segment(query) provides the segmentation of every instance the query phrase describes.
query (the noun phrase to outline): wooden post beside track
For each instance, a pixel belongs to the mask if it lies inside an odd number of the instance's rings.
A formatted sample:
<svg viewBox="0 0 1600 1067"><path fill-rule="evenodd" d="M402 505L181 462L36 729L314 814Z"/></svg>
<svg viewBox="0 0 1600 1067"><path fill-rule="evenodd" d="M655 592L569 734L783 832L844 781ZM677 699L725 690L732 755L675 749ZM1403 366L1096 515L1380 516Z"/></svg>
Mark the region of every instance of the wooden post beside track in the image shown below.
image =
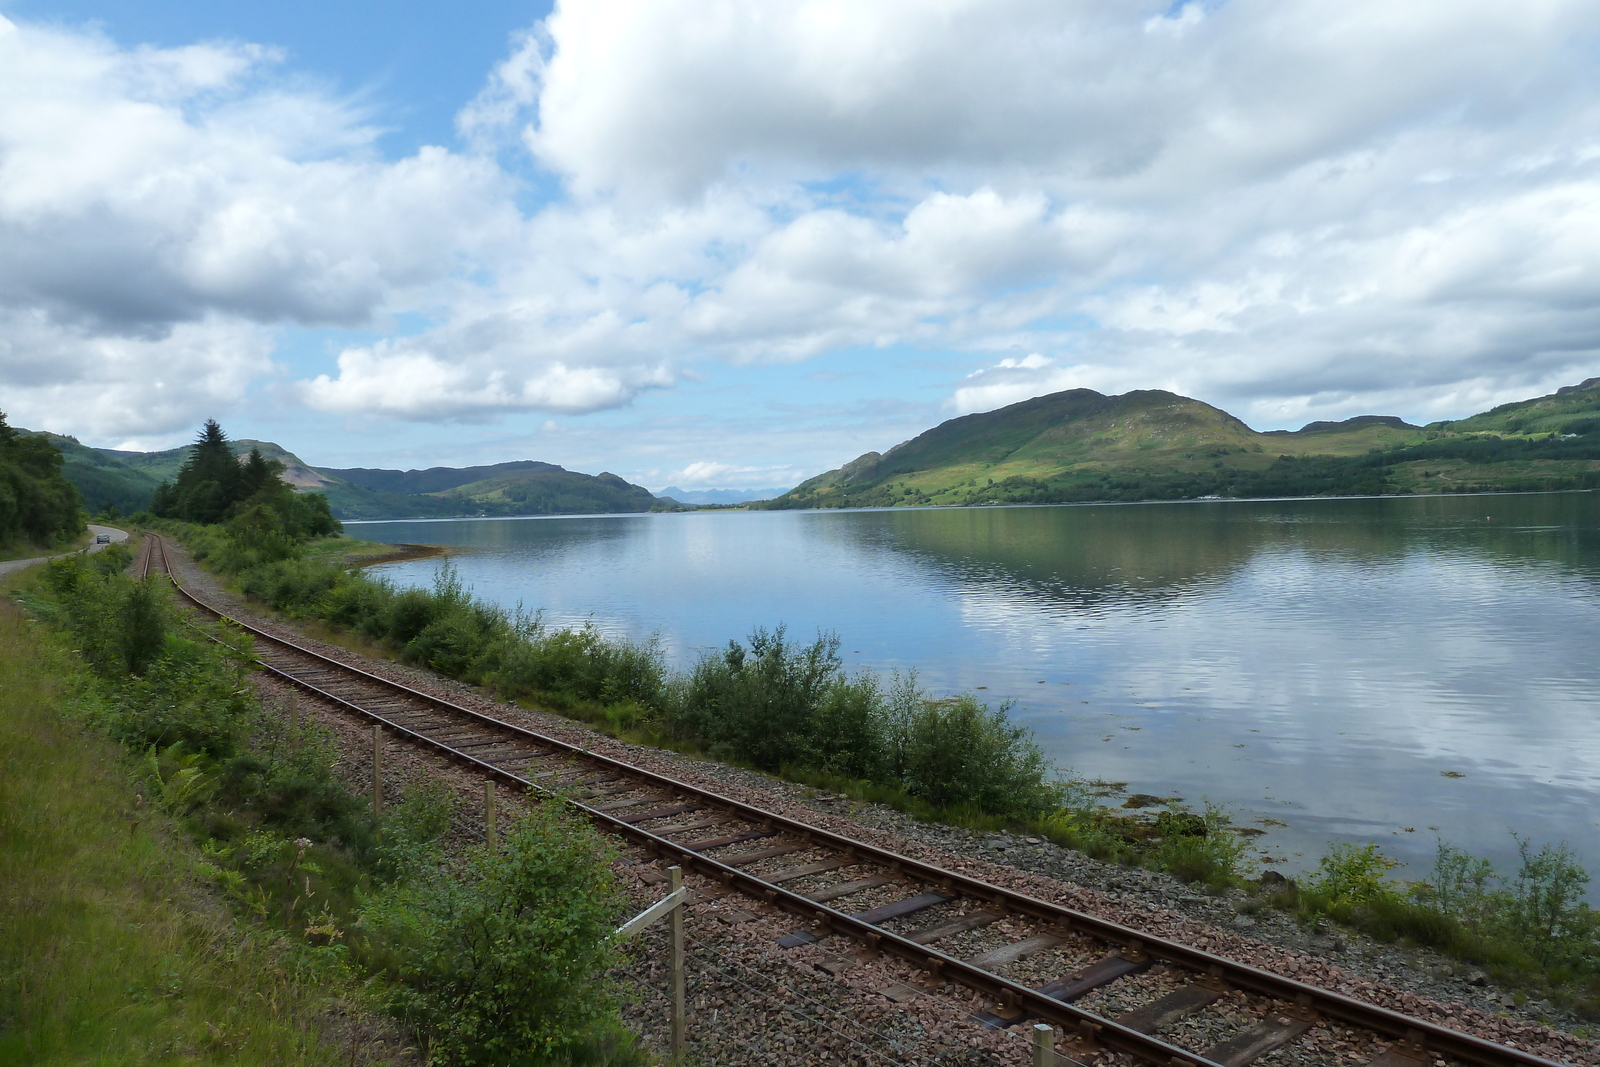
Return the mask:
<svg viewBox="0 0 1600 1067"><path fill-rule="evenodd" d="M670 1034L671 1060L675 1063L681 1062L686 1046L685 938L684 908L681 903L671 911L671 943L670 966L671 1005ZM682 888L682 869L673 865L668 871L670 890L675 893Z"/></svg>
<svg viewBox="0 0 1600 1067"><path fill-rule="evenodd" d="M300 742L300 710L298 700L298 694L296 690L290 689L288 695L291 731L290 736L290 746L291 756L297 756Z"/></svg>
<svg viewBox="0 0 1600 1067"><path fill-rule="evenodd" d="M381 815L383 808L382 785L382 729L380 725L374 723L372 739L372 763L373 771L372 794L372 807L375 815Z"/></svg>
<svg viewBox="0 0 1600 1067"><path fill-rule="evenodd" d="M1057 1061L1055 1050L1055 1029L1049 1025L1041 1023L1033 1025L1033 1067L1056 1067Z"/></svg>
<svg viewBox="0 0 1600 1067"><path fill-rule="evenodd" d="M492 847L496 842L496 786L493 779L485 779L484 784L484 804L486 835L487 843Z"/></svg>
<svg viewBox="0 0 1600 1067"><path fill-rule="evenodd" d="M684 917L686 894L683 886L681 866L673 866L668 869L669 891L668 895L619 927L613 936L624 942L669 914L671 923L669 975L670 1032L670 1061L674 1064L681 1064L686 1044L685 944Z"/></svg>

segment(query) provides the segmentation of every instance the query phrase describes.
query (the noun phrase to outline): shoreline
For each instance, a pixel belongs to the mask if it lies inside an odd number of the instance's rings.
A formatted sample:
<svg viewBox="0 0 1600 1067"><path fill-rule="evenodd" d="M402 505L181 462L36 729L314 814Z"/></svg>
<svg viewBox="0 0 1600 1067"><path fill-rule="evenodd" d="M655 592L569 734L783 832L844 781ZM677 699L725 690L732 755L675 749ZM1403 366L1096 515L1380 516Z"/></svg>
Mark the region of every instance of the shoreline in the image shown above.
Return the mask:
<svg viewBox="0 0 1600 1067"><path fill-rule="evenodd" d="M377 565L431 558L447 558L449 546L405 543L398 543L391 545L384 545L392 551L351 560L355 567L361 569Z"/></svg>
<svg viewBox="0 0 1600 1067"><path fill-rule="evenodd" d="M1196 811L1207 797L1225 805L1239 827L1259 826L1253 853L1266 866L1298 879L1334 844L1379 842L1409 880L1428 879L1437 838L1492 859L1503 873L1517 869L1512 830L1540 842L1571 841L1599 874L1600 862L1570 801L1590 791L1584 781L1541 772L1546 761L1532 740L1512 750L1526 776L1503 773L1462 719L1493 700L1406 699L1409 690L1332 692L1318 704L1314 670L1288 663L1284 691L1318 712L1275 702L1274 676L1245 655L1257 647L1302 650L1317 633L1364 635L1348 606L1313 620L1319 628L1271 633L1257 619L1279 609L1234 579L1284 545L1331 552L1348 538L1383 558L1464 560L1487 581L1528 545L1552 566L1526 569L1551 585L1572 581L1565 564L1593 573L1588 539L1596 506L1566 492L1475 495L1380 506L1364 501L1310 507L1310 501L1254 502L1228 510L1106 511L1100 518L1031 506L895 517L891 509L833 519L814 511L752 527L582 523L559 528L480 525L386 530L406 538L439 533L473 545L456 562L464 582L501 607L542 605L547 628L582 627L591 618L611 635L637 639L659 632L672 670L691 671L700 652L742 635L748 620L788 622L790 634L841 633L847 672L917 669L923 684L945 697L971 692L992 704L1015 699L1012 721L1032 727L1048 754L1076 777L1130 782L1129 792L1185 796ZM1200 682L1139 669L1145 648L1183 653L1186 644L1138 624L1145 604L1176 619L1187 603L1201 606L1189 616L1241 628L1197 631L1208 655L1244 647L1237 683L1256 687L1239 699L1202 670ZM822 531L867 531L826 537L848 547L820 549L817 587L759 586L761 544L769 537L804 547ZM1081 538L1097 552L1125 527L1140 536L1138 554L1089 561L1123 565L1083 576L1063 562L1059 583L1026 570L1060 563L1055 545ZM1534 633L1551 633L1546 658L1580 678L1594 675L1571 651L1592 626L1558 601L1566 629L1541 621ZM1197 558L1164 572L1160 530L1170 521L1196 530ZM1387 717L1391 704L1413 718L1416 736L1440 740L1408 762L1412 750L1375 744L1407 733ZM692 565L683 547L697 537L727 549L727 562L695 563L696 585L671 571ZM523 543L560 544L574 568L524 568ZM1390 644L1374 644L1370 662L1384 683L1412 678ZM1548 516L1583 542L1558 560L1562 535L1522 532L1524 516ZM436 563L412 562L382 572L392 582L428 589ZM927 612L894 618L896 575ZM1487 615L1467 617L1474 634L1501 635L1510 625ZM1353 769L1369 758L1385 770L1371 793ZM1004 536L1038 536L1042 548L1005 554ZM856 547L869 533L899 547L874 557ZM1418 646L1449 659L1450 650L1418 625ZM1388 613L1372 624L1405 639L1401 614ZM1506 680L1511 697L1547 691L1536 683ZM664 577L616 569L652 561L667 567ZM1496 801L1485 819L1469 810L1482 789ZM1430 687L1445 675L1429 666L1415 672ZM945 604L974 604L974 623ZM1295 767L1316 762L1315 782ZM861 591L836 576L862 576ZM1005 637L1026 634L1013 652Z"/></svg>
<svg viewBox="0 0 1600 1067"><path fill-rule="evenodd" d="M494 699L480 689L388 658L376 658L302 631L300 626L225 589L214 575L199 569L184 550L174 561L185 577L222 606L324 648L339 658L354 658L379 673L617 758L704 783L706 788L741 796L907 852L970 868L975 872L1114 917L1138 916L1176 936L1242 957L1290 955L1332 968L1367 1000L1379 993L1369 983L1394 990L1396 996L1463 1005L1449 1010L1459 1025L1508 1023L1520 1026L1555 1024L1587 1042L1586 1024L1571 1014L1524 1011L1509 1001L1511 994L1481 983L1472 970L1432 950L1386 944L1344 928L1302 927L1285 913L1254 908L1241 890L1211 896L1164 873L1107 863L1023 834L971 830L920 821L887 805L862 802L712 759L624 741L567 715ZM348 730L353 758L359 761L365 734ZM452 777L457 771L446 765L438 771Z"/></svg>
<svg viewBox="0 0 1600 1067"><path fill-rule="evenodd" d="M492 515L424 516L384 518L339 519L342 525L355 526L388 523L441 523L471 521L618 518L727 512L795 512L799 513L894 512L1035 508L1052 507L1132 507L1157 504L1226 504L1369 500L1435 499L1600 493L1597 488L1561 488L1557 489L1521 489L1410 493L1251 497L1184 497L1119 500L1020 502L832 507L753 507L769 501L752 501L735 504L689 506L673 509L656 509L634 512L570 513L547 513Z"/></svg>

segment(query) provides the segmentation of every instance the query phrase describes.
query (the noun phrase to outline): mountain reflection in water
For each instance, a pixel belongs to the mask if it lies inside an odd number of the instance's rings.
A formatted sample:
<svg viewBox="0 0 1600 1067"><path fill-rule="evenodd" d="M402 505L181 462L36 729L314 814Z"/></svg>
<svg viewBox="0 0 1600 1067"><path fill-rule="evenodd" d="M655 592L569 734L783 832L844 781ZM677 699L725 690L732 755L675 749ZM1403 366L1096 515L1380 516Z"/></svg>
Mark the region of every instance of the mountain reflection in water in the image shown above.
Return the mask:
<svg viewBox="0 0 1600 1067"><path fill-rule="evenodd" d="M680 667L756 625L786 623L797 638L835 629L852 668L913 670L936 692L981 688L990 701L1015 700L1014 717L1032 726L1052 756L1081 775L1126 783L1133 791L1220 801L1271 832L1257 840L1279 869L1296 869L1339 840L1378 840L1423 877L1437 835L1508 862L1512 829L1539 840L1565 839L1600 869L1600 495L1582 494L832 512L722 513L351 525L356 537L460 545L453 562L478 595L511 607L520 602L557 626L592 621L607 632L642 638L658 632L670 662ZM423 559L380 568L402 584L427 584L438 564Z"/></svg>

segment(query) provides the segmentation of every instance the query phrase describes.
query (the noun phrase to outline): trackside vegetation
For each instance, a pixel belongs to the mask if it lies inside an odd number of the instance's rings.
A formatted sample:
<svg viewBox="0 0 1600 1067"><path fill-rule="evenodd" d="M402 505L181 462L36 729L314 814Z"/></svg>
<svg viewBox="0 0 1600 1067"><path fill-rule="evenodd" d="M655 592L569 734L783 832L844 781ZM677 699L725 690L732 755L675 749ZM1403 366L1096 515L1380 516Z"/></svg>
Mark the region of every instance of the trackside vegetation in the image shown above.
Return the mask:
<svg viewBox="0 0 1600 1067"><path fill-rule="evenodd" d="M357 1048L340 1008L376 1020L389 1015L391 1051L413 1042L434 1065L642 1063L616 1018L620 992L604 975L616 960L609 932L622 916L606 841L552 801L511 822L497 845L444 849L453 806L444 792L418 789L394 812L379 818L337 778L332 740L317 725L267 712L248 683L248 642L225 626L200 628L176 615L166 586L125 576L131 553L115 545L97 556L67 556L22 579L18 596L42 626L0 619L0 699L17 704L10 679L39 674L32 660L47 658L55 692L32 699L31 735L13 739L15 715L4 716L8 750L0 844L9 854L2 879L27 885L3 896L0 943L0 1039L34 1051L26 1062L163 1062L186 1054L200 1062L291 1063L374 1062L372 1048ZM100 770L89 798L79 801L82 779L55 770L54 785L11 773L42 738L88 737ZM111 979L123 970L90 957L76 931L112 926L130 956L135 985ZM86 1011L67 1019L43 1007L81 998ZM105 880L110 896L80 882L87 867ZM58 809L76 813L66 838ZM107 840L113 844L104 858L87 855ZM143 936L145 914L160 920Z"/></svg>
<svg viewBox="0 0 1600 1067"><path fill-rule="evenodd" d="M1425 878L1409 883L1392 882L1386 875L1399 865L1374 845L1337 845L1306 879L1263 886L1256 904L1281 907L1312 926L1330 920L1365 932L1379 939L1425 945L1481 967L1501 983L1547 998L1591 1018L1600 1017L1600 915L1584 901L1591 877L1567 844L1540 845L1518 838L1518 866L1511 872L1498 871L1491 861L1439 841L1433 866Z"/></svg>
<svg viewBox="0 0 1600 1067"><path fill-rule="evenodd" d="M54 547L84 530L85 518L78 491L63 475L62 452L43 437L22 434L7 424L5 414L0 411L0 549L24 546Z"/></svg>
<svg viewBox="0 0 1600 1067"><path fill-rule="evenodd" d="M66 643L29 621L13 601L0 601L0 856L0 1063L35 1065L170 1063L280 1065L348 1063L348 1053L322 1034L320 1015L343 991L323 961L270 931L230 921L192 872L200 855L163 806L144 797L141 761L82 722L84 690L98 685Z"/></svg>
<svg viewBox="0 0 1600 1067"><path fill-rule="evenodd" d="M548 703L644 739L700 750L770 772L837 777L892 791L931 812L1014 820L1040 819L1060 806L1061 785L1029 732L1010 724L1004 708L990 709L971 696L937 701L905 677L886 686L870 674L849 675L842 667L836 637L823 634L810 643L794 643L783 630L760 630L705 657L687 674L672 674L656 644L608 637L593 627L552 630L535 614L508 611L475 600L446 563L431 589L401 589L332 561L305 557L257 562L227 527L190 527L178 531L197 557L232 577L242 591L295 618L323 620L384 644L407 661L491 690L505 697Z"/></svg>

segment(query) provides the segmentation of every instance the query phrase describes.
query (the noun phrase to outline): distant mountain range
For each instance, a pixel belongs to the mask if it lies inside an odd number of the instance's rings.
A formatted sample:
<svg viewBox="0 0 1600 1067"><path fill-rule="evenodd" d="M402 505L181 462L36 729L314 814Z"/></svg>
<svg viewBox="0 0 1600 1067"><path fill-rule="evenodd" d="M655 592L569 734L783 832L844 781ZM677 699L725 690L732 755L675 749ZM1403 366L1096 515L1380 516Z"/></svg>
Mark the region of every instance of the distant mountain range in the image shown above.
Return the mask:
<svg viewBox="0 0 1600 1067"><path fill-rule="evenodd" d="M1170 392L1144 389L1110 397L1088 389L1058 392L989 412L949 420L883 453L871 452L788 490L686 490L670 486L658 496L609 472L593 476L530 460L475 467L411 470L315 468L273 442L234 440L236 454L255 448L285 465L285 478L303 491L325 493L339 519L628 513L712 504L743 504L760 509L959 505L1086 501L1600 488L1600 377L1549 394L1462 419L1415 427L1394 416L1360 416L1340 422L1311 422L1299 430L1257 432L1223 410ZM64 474L78 487L92 512L111 504L127 514L144 508L160 481L174 479L190 448L145 453L91 448L70 437L46 434L64 452Z"/></svg>
<svg viewBox="0 0 1600 1067"><path fill-rule="evenodd" d="M669 486L655 494L660 498L673 500L682 504L697 505L732 505L775 498L787 491L783 486L763 489L733 489L685 490L675 486Z"/></svg>
<svg viewBox="0 0 1600 1067"><path fill-rule="evenodd" d="M533 460L466 468L434 468L418 471L315 468L275 443L241 439L229 443L239 456L254 448L285 465L284 478L303 491L324 492L336 517L349 520L431 517L633 513L676 508L677 504L659 498L611 473L591 476ZM146 508L158 483L174 479L189 451L189 446L159 452L145 453L91 448L70 437L46 434L64 452L64 473L78 488L91 512L112 504L125 514Z"/></svg>
<svg viewBox="0 0 1600 1067"><path fill-rule="evenodd" d="M1505 405L1466 419L1418 427L1391 416L1360 416L1340 422L1313 422L1297 431L1258 432L1219 408L1165 391L1144 389L1110 397L1086 388L1059 392L988 412L950 420L882 454L873 451L801 484L762 508L870 507L1249 497L1586 488L1600 486L1600 377L1551 395Z"/></svg>

